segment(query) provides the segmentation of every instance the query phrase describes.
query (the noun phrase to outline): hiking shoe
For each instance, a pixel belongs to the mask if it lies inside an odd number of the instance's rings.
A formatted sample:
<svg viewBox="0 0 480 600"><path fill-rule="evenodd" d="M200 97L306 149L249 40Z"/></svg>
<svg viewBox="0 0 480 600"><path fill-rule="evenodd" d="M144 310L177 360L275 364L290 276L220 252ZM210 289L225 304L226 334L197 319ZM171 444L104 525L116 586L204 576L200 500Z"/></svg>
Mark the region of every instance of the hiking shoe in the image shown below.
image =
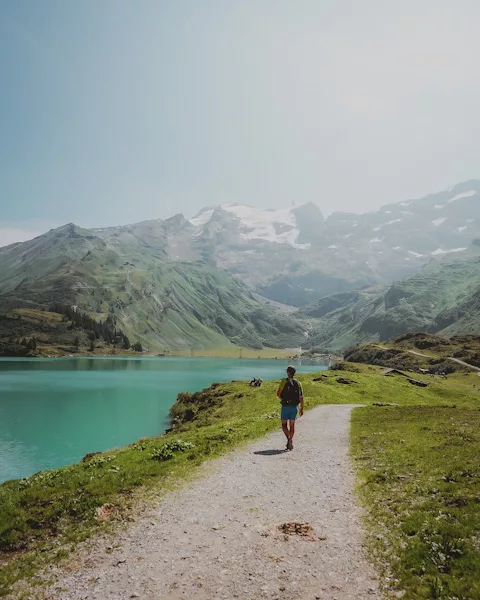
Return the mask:
<svg viewBox="0 0 480 600"><path fill-rule="evenodd" d="M293 450L293 441L290 437L287 442L287 449L289 450Z"/></svg>

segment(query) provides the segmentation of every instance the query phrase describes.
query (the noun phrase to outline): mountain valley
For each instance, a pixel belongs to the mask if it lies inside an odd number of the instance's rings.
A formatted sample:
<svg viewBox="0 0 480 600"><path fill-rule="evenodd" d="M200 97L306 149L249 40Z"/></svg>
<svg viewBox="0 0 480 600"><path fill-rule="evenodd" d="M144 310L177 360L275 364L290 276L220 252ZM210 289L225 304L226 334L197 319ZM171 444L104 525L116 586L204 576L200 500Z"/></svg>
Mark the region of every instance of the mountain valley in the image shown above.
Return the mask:
<svg viewBox="0 0 480 600"><path fill-rule="evenodd" d="M151 351L224 347L232 344L251 347L300 347L336 352L360 342L386 339L416 329L450 335L480 331L480 181L473 180L421 199L385 205L378 211L362 214L334 213L325 219L317 205L309 204L271 211L237 204L205 208L189 221L182 215L117 227L85 229L70 223L31 240L0 248L0 315L19 308L47 310L56 303L74 306L99 321L108 320Z"/></svg>

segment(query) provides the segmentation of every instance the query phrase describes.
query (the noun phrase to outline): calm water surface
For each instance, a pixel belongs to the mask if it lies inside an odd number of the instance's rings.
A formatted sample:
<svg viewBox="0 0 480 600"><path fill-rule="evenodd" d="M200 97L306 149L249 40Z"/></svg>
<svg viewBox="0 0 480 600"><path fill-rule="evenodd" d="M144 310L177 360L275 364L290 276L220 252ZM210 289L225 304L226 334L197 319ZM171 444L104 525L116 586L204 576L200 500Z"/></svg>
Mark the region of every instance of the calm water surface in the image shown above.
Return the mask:
<svg viewBox="0 0 480 600"><path fill-rule="evenodd" d="M168 411L180 391L194 392L206 387L215 381L248 380L253 376L269 379L278 379L284 376L285 362L272 360L179 358L170 357L159 358L139 358L5 359L0 359L0 481L28 476L41 470L60 467L78 461L89 452L105 450L129 444L144 436L158 436L168 427ZM316 371L326 367L304 365L298 367L298 372Z"/></svg>

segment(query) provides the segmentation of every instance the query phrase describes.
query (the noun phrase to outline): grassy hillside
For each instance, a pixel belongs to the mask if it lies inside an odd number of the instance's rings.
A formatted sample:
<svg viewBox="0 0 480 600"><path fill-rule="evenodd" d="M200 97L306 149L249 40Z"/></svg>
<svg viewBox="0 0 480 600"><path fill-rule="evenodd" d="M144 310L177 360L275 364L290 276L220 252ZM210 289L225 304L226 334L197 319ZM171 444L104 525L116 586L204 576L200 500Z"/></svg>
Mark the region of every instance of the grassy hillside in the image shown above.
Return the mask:
<svg viewBox="0 0 480 600"><path fill-rule="evenodd" d="M112 318L129 337L139 341L150 350L166 350L222 348L233 344L256 348L297 346L302 339L305 327L299 319L288 316L257 298L239 281L227 272L200 262L171 262L162 246L160 232L148 236L142 228L142 239L122 230L101 238L93 232L70 225L50 232L31 241L0 249L0 312L6 313L14 307L44 309L56 303L73 305L98 320Z"/></svg>
<svg viewBox="0 0 480 600"><path fill-rule="evenodd" d="M345 370L299 376L305 392L307 409L325 403L354 403L368 406L354 413L352 452L359 470L359 498L364 502L369 530L369 544L384 575L391 578L383 582L394 591L405 592L404 598L414 599L450 597L431 594L431 590L450 590L467 599L475 584L475 569L480 569L480 556L477 544L480 504L477 497L480 473L480 459L477 421L480 380L475 373L450 375L447 379L418 375L414 377L429 384L424 388L416 387L400 376L384 376L380 367L345 364ZM192 473L192 468L234 446L279 427L279 405L275 395L277 382L265 382L261 388L249 388L247 381L227 384L215 384L200 394L181 394L171 413L177 423L177 429L161 438L142 440L126 448L87 457L80 464L38 474L24 480L8 482L0 486L0 591L6 592L15 580L33 573L42 565L66 556L73 542L106 525L96 517L107 508L113 520L127 520L139 490L166 489L175 481ZM348 385L338 381L341 377L354 381Z"/></svg>
<svg viewBox="0 0 480 600"><path fill-rule="evenodd" d="M133 349L124 347L123 338L118 339L116 344L114 339L106 339L99 334L95 337L92 330L85 326L80 326L64 315L56 312L19 308L10 310L6 315L0 315L0 357L54 357L78 354L90 356L105 355L139 355ZM111 331L115 333L115 328L110 327ZM132 340L133 345L137 340Z"/></svg>
<svg viewBox="0 0 480 600"><path fill-rule="evenodd" d="M462 363L466 363L480 369L480 336L469 335L447 338L432 334L418 333L411 333L379 344L366 344L349 350L345 355L345 359L350 361L400 369L407 369L417 371L426 370L432 373L470 372L470 368Z"/></svg>
<svg viewBox="0 0 480 600"><path fill-rule="evenodd" d="M221 349L236 345L259 349L263 347L281 348L292 347L319 348L328 352L339 352L355 344L388 339L412 331L423 331L441 333L448 336L480 332L480 248L474 245L455 260L450 256L430 264L415 276L389 286L364 289L350 289L375 280L365 279L357 265L358 280L354 278L347 284L340 265L331 259L332 274L316 270L308 260L308 274L294 263L275 278L277 291L283 302L291 302L290 292L297 296L303 289L305 300L314 288L323 295L336 290L346 290L322 299L295 312L288 314L249 289L239 278L249 281L246 273L238 268L244 254L251 263L253 256L230 244L223 263L217 255L214 262L208 253L200 251L190 223L179 217L166 221L150 221L132 226L97 230L85 230L70 224L26 242L0 248L0 315L14 308L30 308L44 310L57 302L76 307L98 320L113 319L128 336L152 351ZM254 264L266 273L280 268L287 246L279 248L268 258L259 251ZM215 261L230 268L231 272L217 268ZM218 241L215 235L207 240L210 246Z"/></svg>
<svg viewBox="0 0 480 600"><path fill-rule="evenodd" d="M480 334L480 259L474 251L468 260L447 260L429 265L416 275L387 287L337 294L323 299L299 311L300 318L312 318L313 330L308 344L335 351L343 350L355 344L386 340L409 332L422 331L449 336L468 334Z"/></svg>

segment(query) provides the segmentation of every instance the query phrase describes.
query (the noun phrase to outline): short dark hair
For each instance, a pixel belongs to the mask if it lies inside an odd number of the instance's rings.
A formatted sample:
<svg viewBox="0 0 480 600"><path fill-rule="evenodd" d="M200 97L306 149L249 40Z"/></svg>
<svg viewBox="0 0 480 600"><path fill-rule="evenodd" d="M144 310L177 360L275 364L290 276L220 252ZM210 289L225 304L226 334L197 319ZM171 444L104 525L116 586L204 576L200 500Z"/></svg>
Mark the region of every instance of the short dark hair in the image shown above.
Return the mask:
<svg viewBox="0 0 480 600"><path fill-rule="evenodd" d="M286 370L287 372L291 372L294 375L296 373L296 369L293 365L289 365Z"/></svg>

